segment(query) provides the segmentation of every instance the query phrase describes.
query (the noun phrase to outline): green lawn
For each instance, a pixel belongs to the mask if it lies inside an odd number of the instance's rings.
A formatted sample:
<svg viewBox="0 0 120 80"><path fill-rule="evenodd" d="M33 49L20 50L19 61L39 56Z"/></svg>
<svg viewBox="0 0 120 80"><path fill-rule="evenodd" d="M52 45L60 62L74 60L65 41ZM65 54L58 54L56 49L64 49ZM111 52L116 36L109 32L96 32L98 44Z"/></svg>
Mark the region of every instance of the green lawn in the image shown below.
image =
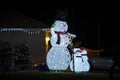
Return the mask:
<svg viewBox="0 0 120 80"><path fill-rule="evenodd" d="M106 72L95 72L81 73L66 72L38 72L28 71L26 72L0 72L0 77L1 75L0 79L1 78L0 80L109 80L108 75L108 73ZM120 74L118 73L117 72L114 76L114 80L120 80Z"/></svg>

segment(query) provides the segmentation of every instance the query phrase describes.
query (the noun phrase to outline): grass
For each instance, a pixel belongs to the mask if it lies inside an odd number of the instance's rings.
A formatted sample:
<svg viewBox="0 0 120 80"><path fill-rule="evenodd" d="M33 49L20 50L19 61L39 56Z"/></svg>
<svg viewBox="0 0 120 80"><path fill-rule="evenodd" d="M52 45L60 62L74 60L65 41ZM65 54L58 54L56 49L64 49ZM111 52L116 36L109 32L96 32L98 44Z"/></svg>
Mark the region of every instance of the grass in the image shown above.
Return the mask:
<svg viewBox="0 0 120 80"><path fill-rule="evenodd" d="M0 75L2 79L0 79L1 80L109 80L108 75L108 73L106 72L95 72L81 73L66 72L41 72L27 71L26 72L22 71L23 72L0 72ZM114 80L120 80L120 74L118 73L117 72L114 76Z"/></svg>

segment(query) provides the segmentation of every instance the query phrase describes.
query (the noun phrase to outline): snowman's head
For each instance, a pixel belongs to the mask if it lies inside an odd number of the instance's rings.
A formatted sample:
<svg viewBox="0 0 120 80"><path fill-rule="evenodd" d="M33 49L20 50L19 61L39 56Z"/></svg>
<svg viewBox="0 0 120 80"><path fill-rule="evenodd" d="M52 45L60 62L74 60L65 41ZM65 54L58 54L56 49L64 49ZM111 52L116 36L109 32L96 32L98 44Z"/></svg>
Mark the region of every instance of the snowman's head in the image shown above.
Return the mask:
<svg viewBox="0 0 120 80"><path fill-rule="evenodd" d="M59 20L56 20L54 25L56 26L54 27L55 29L53 30L63 32L67 32L68 28L68 26L67 22Z"/></svg>

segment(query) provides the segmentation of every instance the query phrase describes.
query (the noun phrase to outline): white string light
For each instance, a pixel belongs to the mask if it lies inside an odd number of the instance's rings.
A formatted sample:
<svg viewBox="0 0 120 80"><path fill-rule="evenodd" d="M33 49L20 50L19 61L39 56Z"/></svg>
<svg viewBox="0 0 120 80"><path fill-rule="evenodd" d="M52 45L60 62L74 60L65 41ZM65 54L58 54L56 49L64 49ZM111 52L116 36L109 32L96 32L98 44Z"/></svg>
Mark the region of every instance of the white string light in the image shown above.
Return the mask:
<svg viewBox="0 0 120 80"><path fill-rule="evenodd" d="M30 34L39 34L41 30L42 31L46 31L51 29L49 28L0 28L0 32L9 32L14 31L12 32L18 31Z"/></svg>

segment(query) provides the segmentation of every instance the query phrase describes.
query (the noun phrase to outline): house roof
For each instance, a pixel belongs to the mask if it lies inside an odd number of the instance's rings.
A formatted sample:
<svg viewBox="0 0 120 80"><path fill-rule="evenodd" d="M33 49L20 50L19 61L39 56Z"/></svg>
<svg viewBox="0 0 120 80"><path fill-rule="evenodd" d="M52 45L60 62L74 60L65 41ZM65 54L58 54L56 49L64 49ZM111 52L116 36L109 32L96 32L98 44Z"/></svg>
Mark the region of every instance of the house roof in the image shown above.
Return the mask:
<svg viewBox="0 0 120 80"><path fill-rule="evenodd" d="M49 28L49 26L48 25L41 22L30 17L26 16L25 15L18 12L3 12L1 13L0 14L0 28Z"/></svg>

